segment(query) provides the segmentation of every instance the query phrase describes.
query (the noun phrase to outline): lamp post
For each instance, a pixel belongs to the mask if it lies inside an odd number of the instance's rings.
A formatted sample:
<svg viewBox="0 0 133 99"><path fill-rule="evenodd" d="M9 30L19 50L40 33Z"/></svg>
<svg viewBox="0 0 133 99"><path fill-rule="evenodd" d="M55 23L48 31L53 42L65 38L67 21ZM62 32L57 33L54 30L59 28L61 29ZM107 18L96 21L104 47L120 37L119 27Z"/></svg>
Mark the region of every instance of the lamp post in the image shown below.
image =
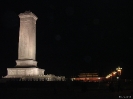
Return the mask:
<svg viewBox="0 0 133 99"><path fill-rule="evenodd" d="M119 68L116 68L119 78L120 79L122 68L118 67Z"/></svg>

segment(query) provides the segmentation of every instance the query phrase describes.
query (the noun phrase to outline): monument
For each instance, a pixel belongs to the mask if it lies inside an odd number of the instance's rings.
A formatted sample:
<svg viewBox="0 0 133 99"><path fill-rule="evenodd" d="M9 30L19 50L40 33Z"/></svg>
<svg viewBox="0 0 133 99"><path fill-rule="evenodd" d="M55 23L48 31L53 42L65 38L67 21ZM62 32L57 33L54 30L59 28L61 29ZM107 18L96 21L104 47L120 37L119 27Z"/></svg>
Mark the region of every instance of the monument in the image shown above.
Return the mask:
<svg viewBox="0 0 133 99"><path fill-rule="evenodd" d="M21 13L19 14L20 22L19 36L18 53L18 60L16 60L16 64L15 68L7 68L7 74L9 74L5 77L12 77L29 76L35 76L44 75L44 70L42 69L37 68L37 61L35 60L36 54L36 24L37 16L32 13L32 12L27 11L23 13Z"/></svg>
<svg viewBox="0 0 133 99"><path fill-rule="evenodd" d="M35 67L37 66L37 62L35 61L36 53L36 23L37 17L31 12L25 11L27 12L19 14L20 22L19 38L18 56L18 60L15 62L17 63L16 67Z"/></svg>
<svg viewBox="0 0 133 99"><path fill-rule="evenodd" d="M18 53L18 60L16 60L16 64L15 68L7 68L7 76L3 77L6 78L20 78L22 80L27 80L25 79L32 80L30 79L35 80L45 80L50 81L57 80L61 80L62 77L64 80L64 76L60 77L58 75L58 77L54 75L44 75L44 71L46 70L38 68L37 69L36 52L36 20L38 19L36 15L29 11L25 11L27 12L21 13L19 15L20 21L19 36Z"/></svg>

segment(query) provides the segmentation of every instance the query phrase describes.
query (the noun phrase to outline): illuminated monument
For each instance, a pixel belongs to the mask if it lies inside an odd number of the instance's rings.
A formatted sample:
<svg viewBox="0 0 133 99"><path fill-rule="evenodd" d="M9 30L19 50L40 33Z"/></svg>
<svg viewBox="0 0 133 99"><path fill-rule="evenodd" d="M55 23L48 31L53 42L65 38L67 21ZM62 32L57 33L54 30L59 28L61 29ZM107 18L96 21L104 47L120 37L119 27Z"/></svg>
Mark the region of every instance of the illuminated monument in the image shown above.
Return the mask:
<svg viewBox="0 0 133 99"><path fill-rule="evenodd" d="M37 66L37 62L35 61L36 53L36 23L37 17L31 12L27 12L19 14L20 22L19 38L19 46L18 51L19 49L18 54L18 60L15 62L17 63L16 67L35 67Z"/></svg>
<svg viewBox="0 0 133 99"><path fill-rule="evenodd" d="M18 60L16 60L16 64L15 68L7 68L7 76L3 77L6 78L21 78L21 80L32 79L33 80L47 80L51 81L54 80L58 80L62 78L60 77L59 77L52 75L44 75L44 71L46 70L38 68L37 69L36 52L36 24L37 16L31 12L27 11L23 13L21 13L19 14L20 22L19 36L18 53Z"/></svg>

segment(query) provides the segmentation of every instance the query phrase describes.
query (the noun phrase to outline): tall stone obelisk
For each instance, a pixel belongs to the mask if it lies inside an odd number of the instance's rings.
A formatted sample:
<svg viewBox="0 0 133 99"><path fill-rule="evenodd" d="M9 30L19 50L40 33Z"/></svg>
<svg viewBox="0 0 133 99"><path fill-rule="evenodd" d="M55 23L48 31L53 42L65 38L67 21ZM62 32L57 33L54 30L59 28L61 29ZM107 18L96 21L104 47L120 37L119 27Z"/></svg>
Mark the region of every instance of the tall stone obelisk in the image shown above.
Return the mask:
<svg viewBox="0 0 133 99"><path fill-rule="evenodd" d="M18 60L16 60L16 67L14 68L7 68L7 76L4 77L7 78L21 78L29 76L34 79L34 76L39 77L40 75L44 75L44 71L46 70L38 68L37 67L37 63L35 59L36 55L36 23L37 17L31 12L27 11L23 13L21 13L19 14L20 22L19 36L18 53Z"/></svg>
<svg viewBox="0 0 133 99"><path fill-rule="evenodd" d="M36 24L37 16L32 13L32 12L27 11L23 13L21 13L19 14L20 22L19 37L18 52L18 60L16 60L16 67L35 67L37 66L37 62L35 61L36 53Z"/></svg>
<svg viewBox="0 0 133 99"><path fill-rule="evenodd" d="M14 68L7 68L7 76L3 77L4 78L9 78L11 79L18 78L23 81L27 80L30 81L28 80L32 81L30 80L38 81L36 80L45 81L43 80L52 81L61 79L61 77L57 77L54 75L44 75L44 71L46 70L38 68L37 69L36 55L36 24L37 16L32 13L32 12L27 11L23 13L21 13L19 14L20 22L19 36L18 53L18 60L16 60L16 67Z"/></svg>

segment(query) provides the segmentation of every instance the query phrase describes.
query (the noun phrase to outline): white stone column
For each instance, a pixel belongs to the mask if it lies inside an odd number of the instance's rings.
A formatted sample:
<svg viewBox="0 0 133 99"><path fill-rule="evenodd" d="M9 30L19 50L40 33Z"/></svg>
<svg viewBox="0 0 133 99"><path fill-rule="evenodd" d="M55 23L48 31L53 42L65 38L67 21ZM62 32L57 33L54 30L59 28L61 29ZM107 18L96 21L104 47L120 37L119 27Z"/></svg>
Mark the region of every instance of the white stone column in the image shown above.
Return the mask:
<svg viewBox="0 0 133 99"><path fill-rule="evenodd" d="M24 80L27 80L27 75L28 77L28 78L32 78L36 79L40 78L39 75L44 75L44 71L46 70L37 68L36 55L36 22L37 18L36 15L35 15L31 12L23 12L25 13L21 13L19 14L20 22L19 36L18 53L18 60L16 60L16 68L7 68L7 76L3 77L6 78L16 78L14 77L18 78L18 77L22 78L22 82Z"/></svg>
<svg viewBox="0 0 133 99"><path fill-rule="evenodd" d="M16 67L35 67L37 66L37 62L35 61L36 59L35 60L36 54L36 22L37 18L36 15L35 15L31 12L23 12L25 13L21 13L19 14L20 22L19 37L18 52L18 60L16 60Z"/></svg>

